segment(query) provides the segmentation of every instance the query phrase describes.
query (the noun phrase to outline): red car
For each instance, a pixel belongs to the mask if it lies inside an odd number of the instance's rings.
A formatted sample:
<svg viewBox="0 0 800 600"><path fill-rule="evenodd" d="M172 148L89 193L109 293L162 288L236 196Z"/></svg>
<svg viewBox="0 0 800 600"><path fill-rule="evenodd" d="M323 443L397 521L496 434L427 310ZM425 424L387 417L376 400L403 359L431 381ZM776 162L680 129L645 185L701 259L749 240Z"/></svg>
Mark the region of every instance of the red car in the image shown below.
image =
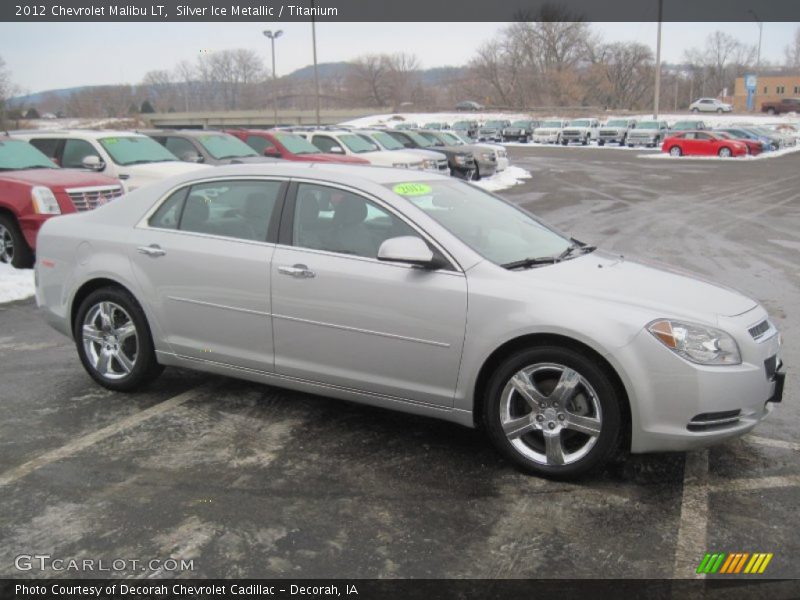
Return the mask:
<svg viewBox="0 0 800 600"><path fill-rule="evenodd" d="M764 146L762 142L757 140L744 138L724 131L714 131L715 134L727 139L732 139L744 143L747 148L747 153L754 156L762 153Z"/></svg>
<svg viewBox="0 0 800 600"><path fill-rule="evenodd" d="M686 131L666 138L662 145L662 151L667 152L672 156L705 156L736 157L748 154L748 147L743 141L721 136L718 132L704 131Z"/></svg>
<svg viewBox="0 0 800 600"><path fill-rule="evenodd" d="M32 266L38 230L44 221L56 215L92 209L122 195L124 190L118 180L92 172L59 168L45 155L27 142L0 136L0 262L8 263L17 268L26 268Z"/></svg>
<svg viewBox="0 0 800 600"><path fill-rule="evenodd" d="M225 132L238 138L246 143L258 153L268 157L277 158L293 161L337 163L356 164L371 164L366 160L358 157L321 153L319 149L303 137L288 132L247 129L237 129L235 130L225 130Z"/></svg>

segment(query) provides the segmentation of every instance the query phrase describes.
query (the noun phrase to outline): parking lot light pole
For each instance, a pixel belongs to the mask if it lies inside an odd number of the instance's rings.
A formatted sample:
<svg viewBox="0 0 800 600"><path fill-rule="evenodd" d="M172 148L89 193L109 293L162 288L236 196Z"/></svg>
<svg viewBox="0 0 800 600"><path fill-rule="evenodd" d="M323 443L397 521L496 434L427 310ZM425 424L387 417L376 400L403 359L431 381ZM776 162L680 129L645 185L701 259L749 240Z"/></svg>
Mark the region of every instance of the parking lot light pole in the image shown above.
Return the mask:
<svg viewBox="0 0 800 600"><path fill-rule="evenodd" d="M283 34L283 30L278 30L274 32L270 30L262 31L264 36L270 39L271 45L272 74L273 84L273 101L274 123L274 127L277 127L278 123L277 92L277 81L275 61L275 40Z"/></svg>
<svg viewBox="0 0 800 600"><path fill-rule="evenodd" d="M756 112L757 110L756 98L757 100L760 71L760 58L762 42L763 23L751 8L748 12L753 16L759 28L759 37L757 51L756 76L756 85L753 94L753 111Z"/></svg>
<svg viewBox="0 0 800 600"><path fill-rule="evenodd" d="M656 60L656 65L654 93L654 120L658 120L659 114L660 85L661 75L661 36L662 26L663 4L663 0L658 0L658 18L657 37Z"/></svg>
<svg viewBox="0 0 800 600"><path fill-rule="evenodd" d="M317 53L316 36L315 17L313 16L314 0L311 0L312 14L311 22L312 30L312 42L313 56L314 74L315 96L315 108L316 124L318 128L321 125L320 120L320 95L318 70Z"/></svg>

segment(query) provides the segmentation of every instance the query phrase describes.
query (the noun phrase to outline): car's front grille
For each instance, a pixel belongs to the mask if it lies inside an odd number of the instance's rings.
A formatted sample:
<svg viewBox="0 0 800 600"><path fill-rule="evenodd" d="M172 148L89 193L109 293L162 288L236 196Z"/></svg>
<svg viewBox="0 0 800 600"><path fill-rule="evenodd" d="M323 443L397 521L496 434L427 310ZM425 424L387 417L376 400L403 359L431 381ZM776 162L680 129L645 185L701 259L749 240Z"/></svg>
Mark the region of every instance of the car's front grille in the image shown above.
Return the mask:
<svg viewBox="0 0 800 600"><path fill-rule="evenodd" d="M95 187L73 188L65 190L73 205L77 211L85 211L94 209L110 201L123 195L123 191L121 186L93 186Z"/></svg>
<svg viewBox="0 0 800 600"><path fill-rule="evenodd" d="M690 431L701 431L734 425L740 420L741 409L734 410L706 413L699 414L692 418L687 427Z"/></svg>
<svg viewBox="0 0 800 600"><path fill-rule="evenodd" d="M447 171L449 168L447 159L444 159L437 161L437 166L438 170L443 171Z"/></svg>
<svg viewBox="0 0 800 600"><path fill-rule="evenodd" d="M771 329L771 326L768 320L765 320L748 329L748 331L753 339L758 339L761 337Z"/></svg>
<svg viewBox="0 0 800 600"><path fill-rule="evenodd" d="M580 135L580 132L576 130L564 130L563 133L563 135L571 135L569 136L576 135Z"/></svg>
<svg viewBox="0 0 800 600"><path fill-rule="evenodd" d="M599 136L604 137L613 137L618 135L620 134L616 131L612 130L601 130L600 129Z"/></svg>

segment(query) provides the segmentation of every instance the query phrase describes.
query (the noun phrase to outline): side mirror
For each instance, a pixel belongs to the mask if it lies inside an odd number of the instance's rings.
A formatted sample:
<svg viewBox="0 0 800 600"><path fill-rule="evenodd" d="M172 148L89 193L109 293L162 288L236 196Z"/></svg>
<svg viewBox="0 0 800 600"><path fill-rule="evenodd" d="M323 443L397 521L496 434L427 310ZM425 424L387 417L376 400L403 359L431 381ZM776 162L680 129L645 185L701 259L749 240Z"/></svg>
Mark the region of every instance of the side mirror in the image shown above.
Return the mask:
<svg viewBox="0 0 800 600"><path fill-rule="evenodd" d="M101 160L99 156L93 155L88 155L82 159L82 166L87 169L95 171L102 171L105 167L105 163Z"/></svg>
<svg viewBox="0 0 800 600"><path fill-rule="evenodd" d="M405 263L425 267L433 268L437 266L434 260L434 254L425 242L417 236L401 236L385 240L381 245L378 251L378 260L389 262Z"/></svg>
<svg viewBox="0 0 800 600"><path fill-rule="evenodd" d="M184 162L200 163L204 162L204 157L196 152L185 152L180 155L180 160Z"/></svg>

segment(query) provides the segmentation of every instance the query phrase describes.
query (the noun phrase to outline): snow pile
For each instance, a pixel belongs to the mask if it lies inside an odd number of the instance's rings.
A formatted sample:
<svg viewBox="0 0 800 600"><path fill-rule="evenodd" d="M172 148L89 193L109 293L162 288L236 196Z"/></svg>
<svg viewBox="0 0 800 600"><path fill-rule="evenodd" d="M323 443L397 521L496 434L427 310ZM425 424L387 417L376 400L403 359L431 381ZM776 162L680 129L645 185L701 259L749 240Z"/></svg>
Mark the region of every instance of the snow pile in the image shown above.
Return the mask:
<svg viewBox="0 0 800 600"><path fill-rule="evenodd" d="M40 130L44 131L80 129L87 129L132 130L143 127L143 123L135 119L129 118L102 118L98 119L88 118L63 118L61 119L42 119L24 120L24 126L28 129Z"/></svg>
<svg viewBox="0 0 800 600"><path fill-rule="evenodd" d="M35 292L34 279L34 273L32 269L15 269L11 265L4 263L0 263L0 303L10 302L27 298L33 296Z"/></svg>
<svg viewBox="0 0 800 600"><path fill-rule="evenodd" d="M488 191L497 191L509 188L519 184L523 183L523 180L531 178L531 173L524 169L514 166L510 166L503 171L490 177L472 183Z"/></svg>
<svg viewBox="0 0 800 600"><path fill-rule="evenodd" d="M638 158L655 159L684 160L700 160L723 161L734 161L738 162L747 161L763 160L800 152L800 145L783 148L775 151L765 152L754 156L750 155L739 157L731 157L725 158L717 156L688 156L684 155L678 157L672 156L664 151L657 154L647 154L639 155Z"/></svg>

